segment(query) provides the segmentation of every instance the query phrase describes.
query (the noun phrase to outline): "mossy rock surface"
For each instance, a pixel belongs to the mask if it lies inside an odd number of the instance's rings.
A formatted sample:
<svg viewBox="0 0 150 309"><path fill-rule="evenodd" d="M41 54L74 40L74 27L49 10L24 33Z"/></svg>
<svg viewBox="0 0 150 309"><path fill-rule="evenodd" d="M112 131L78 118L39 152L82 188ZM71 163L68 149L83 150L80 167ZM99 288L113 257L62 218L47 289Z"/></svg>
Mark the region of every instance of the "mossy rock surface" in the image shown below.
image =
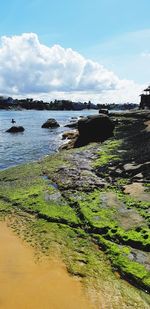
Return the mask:
<svg viewBox="0 0 150 309"><path fill-rule="evenodd" d="M149 211L150 207L149 199L145 200L143 194L140 199L125 192L125 186L130 185L135 181L135 176L139 173L143 174L140 181L147 196L150 195L148 173L149 146L147 144L150 135L144 131L145 123L149 116L148 112L139 117L135 114L124 116L119 115L114 137L101 144L96 143L77 149L61 152L56 155L47 157L37 162L23 165L6 170L0 172L0 218L6 217L16 232L45 254L50 254L53 247L59 249L70 273L81 277L86 286L91 286L107 295L112 297L112 308L117 308L115 296L118 292L118 303L121 308L135 308L149 308L150 299L146 293L138 291L134 286L146 291L150 291L150 215ZM141 147L147 145L141 158ZM130 282L133 286L120 279L120 276ZM105 308L111 308L109 303Z"/></svg>

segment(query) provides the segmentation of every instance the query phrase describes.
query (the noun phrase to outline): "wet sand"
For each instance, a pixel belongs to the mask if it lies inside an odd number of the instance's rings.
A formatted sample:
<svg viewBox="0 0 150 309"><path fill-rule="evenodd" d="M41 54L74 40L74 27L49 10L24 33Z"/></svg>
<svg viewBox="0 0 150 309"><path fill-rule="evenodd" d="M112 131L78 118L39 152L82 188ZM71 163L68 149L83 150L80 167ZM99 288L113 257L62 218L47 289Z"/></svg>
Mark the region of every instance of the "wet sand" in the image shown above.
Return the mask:
<svg viewBox="0 0 150 309"><path fill-rule="evenodd" d="M85 296L80 282L68 274L64 265L64 264L59 261L50 261L43 259L39 262L36 261L34 254L34 250L26 244L14 234L10 228L8 228L5 222L0 222L0 308L3 309L57 309L85 309L92 308Z"/></svg>

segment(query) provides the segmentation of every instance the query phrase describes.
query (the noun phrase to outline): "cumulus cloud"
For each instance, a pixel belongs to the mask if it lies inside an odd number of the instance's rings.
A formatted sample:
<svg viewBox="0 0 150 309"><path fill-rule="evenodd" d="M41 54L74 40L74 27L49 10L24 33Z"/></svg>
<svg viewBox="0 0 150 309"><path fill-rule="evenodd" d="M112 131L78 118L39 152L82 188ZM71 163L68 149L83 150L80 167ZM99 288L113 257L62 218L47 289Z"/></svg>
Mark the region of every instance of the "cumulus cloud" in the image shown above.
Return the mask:
<svg viewBox="0 0 150 309"><path fill-rule="evenodd" d="M100 64L85 58L80 54L70 48L65 49L59 45L55 45L51 47L46 46L40 43L37 35L33 33L25 33L21 35L9 37L4 36L1 38L0 51L0 93L15 96L28 96L48 98L63 96L65 98L83 99L89 98L91 99L95 97L97 101L101 98L107 98L107 93L112 96L116 93L125 93L124 89L128 87L136 88L134 83L132 82L121 80L113 73Z"/></svg>

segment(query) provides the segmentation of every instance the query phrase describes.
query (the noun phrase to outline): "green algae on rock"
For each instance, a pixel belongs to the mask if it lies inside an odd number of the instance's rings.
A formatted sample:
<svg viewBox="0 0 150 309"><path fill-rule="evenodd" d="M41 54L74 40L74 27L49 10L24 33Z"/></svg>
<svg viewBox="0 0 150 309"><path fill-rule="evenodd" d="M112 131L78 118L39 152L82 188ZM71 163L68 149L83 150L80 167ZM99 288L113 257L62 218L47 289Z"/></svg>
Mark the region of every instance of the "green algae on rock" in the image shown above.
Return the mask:
<svg viewBox="0 0 150 309"><path fill-rule="evenodd" d="M142 158L138 149L138 135L143 145L148 139L149 133L143 133L145 117L147 119L147 114L137 118L136 113L131 113L129 117L118 115L119 123L115 130L115 136L102 144L93 144L80 148L59 153L53 156L47 157L35 163L23 165L0 172L0 216L7 218L15 230L27 240L46 254L50 254L53 247L58 248L67 266L68 272L81 277L87 287L94 285L95 290L106 295L111 295L112 299L108 297L112 307L116 309L116 298L111 294L118 295L117 305L124 308L148 308L150 303L149 296L133 287L118 277L120 276L139 288L149 291L150 287L150 258L149 251L150 247L149 212L149 201L139 200L124 192L124 185L133 183L138 172L142 173L140 180L148 195L148 153L149 149L147 145ZM110 308L108 301L105 308ZM131 151L131 142L134 147Z"/></svg>

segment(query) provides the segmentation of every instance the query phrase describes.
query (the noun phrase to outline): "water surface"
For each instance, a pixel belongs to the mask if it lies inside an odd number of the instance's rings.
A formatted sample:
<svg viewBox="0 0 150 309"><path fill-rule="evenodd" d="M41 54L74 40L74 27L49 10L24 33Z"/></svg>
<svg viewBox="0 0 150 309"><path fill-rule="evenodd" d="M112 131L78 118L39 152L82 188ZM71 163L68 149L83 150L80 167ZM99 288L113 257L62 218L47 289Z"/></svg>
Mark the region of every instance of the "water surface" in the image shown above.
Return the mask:
<svg viewBox="0 0 150 309"><path fill-rule="evenodd" d="M0 169L8 168L8 167L31 161L37 160L38 159L45 155L52 154L57 151L62 142L61 138L62 132L69 130L69 128L65 128L64 125L70 122L72 117L76 117L88 115L98 113L98 110L68 111L38 111L34 110L12 111L0 110ZM15 118L16 124L24 127L25 131L22 133L12 134L4 132L12 126L11 121L12 118ZM48 118L55 118L61 126L59 128L51 129L42 129L41 126Z"/></svg>

